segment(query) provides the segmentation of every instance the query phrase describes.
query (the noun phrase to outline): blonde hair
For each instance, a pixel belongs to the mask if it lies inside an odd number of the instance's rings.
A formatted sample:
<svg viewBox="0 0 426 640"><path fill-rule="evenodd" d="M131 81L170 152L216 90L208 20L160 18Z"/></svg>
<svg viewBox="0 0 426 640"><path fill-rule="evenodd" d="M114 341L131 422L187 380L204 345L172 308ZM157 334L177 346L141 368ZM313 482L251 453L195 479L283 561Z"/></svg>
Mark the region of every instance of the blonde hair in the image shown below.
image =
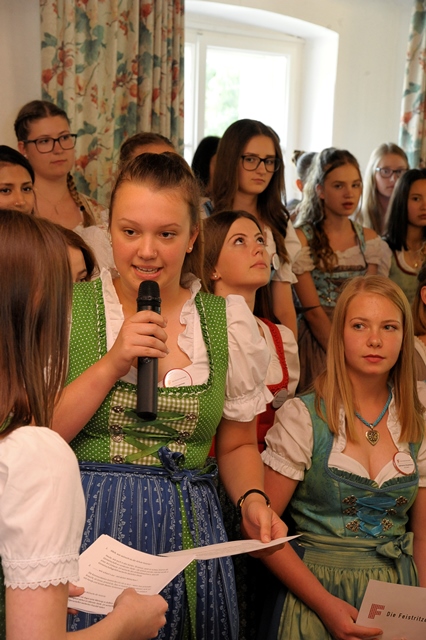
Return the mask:
<svg viewBox="0 0 426 640"><path fill-rule="evenodd" d="M389 300L400 310L402 317L403 341L398 359L389 374L389 380L392 384L396 408L401 428L400 440L406 442L417 442L422 439L424 432L424 409L418 397L414 365L414 335L411 311L406 297L399 286L384 276L358 276L347 282L340 295L335 308L327 352L327 369L315 381L316 403L316 410L319 416L327 422L331 432L337 434L339 430L339 412L342 405L346 416L346 425L348 437L352 442L357 440L354 418L355 405L352 387L346 368L343 335L348 306L357 295L364 293L379 295ZM320 405L320 400L324 400L326 418Z"/></svg>
<svg viewBox="0 0 426 640"><path fill-rule="evenodd" d="M379 163L383 156L391 154L400 156L404 160L408 170L409 166L408 158L403 149L393 143L383 143L373 150L366 168L364 180L364 193L362 211L362 223L366 226L372 228L379 235L383 235L385 223L380 214L377 192L376 175L376 170Z"/></svg>

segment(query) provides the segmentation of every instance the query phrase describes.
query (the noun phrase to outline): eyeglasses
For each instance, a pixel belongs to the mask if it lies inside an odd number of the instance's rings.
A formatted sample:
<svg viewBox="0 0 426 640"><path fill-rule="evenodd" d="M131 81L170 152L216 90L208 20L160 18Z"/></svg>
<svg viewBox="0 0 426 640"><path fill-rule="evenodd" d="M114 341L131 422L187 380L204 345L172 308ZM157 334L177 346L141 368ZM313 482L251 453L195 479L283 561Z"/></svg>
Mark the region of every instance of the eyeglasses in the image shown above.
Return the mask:
<svg viewBox="0 0 426 640"><path fill-rule="evenodd" d="M276 157L261 158L257 156L253 155L241 155L242 160L243 168L248 171L253 171L257 169L263 161L266 171L272 173L276 172L281 166L281 159Z"/></svg>
<svg viewBox="0 0 426 640"><path fill-rule="evenodd" d="M384 178L390 178L394 173L398 179L403 173L404 173L408 170L406 169L400 169L392 170L391 168L387 167L376 167L375 171L380 173L380 175Z"/></svg>
<svg viewBox="0 0 426 640"><path fill-rule="evenodd" d="M25 144L30 143L34 143L37 150L41 153L48 153L53 151L57 141L63 150L69 150L74 148L76 143L77 134L68 133L62 135L57 138L48 137L44 137L33 140L27 140L23 141Z"/></svg>

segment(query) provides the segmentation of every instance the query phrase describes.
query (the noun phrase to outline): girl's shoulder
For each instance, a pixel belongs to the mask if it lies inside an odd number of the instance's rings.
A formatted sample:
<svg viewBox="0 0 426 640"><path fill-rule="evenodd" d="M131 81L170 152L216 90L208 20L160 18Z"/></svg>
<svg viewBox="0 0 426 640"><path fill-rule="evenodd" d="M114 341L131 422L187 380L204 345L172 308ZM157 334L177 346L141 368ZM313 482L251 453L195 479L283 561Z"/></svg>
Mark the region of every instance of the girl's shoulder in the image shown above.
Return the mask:
<svg viewBox="0 0 426 640"><path fill-rule="evenodd" d="M305 223L294 229L295 230L298 238L302 246L303 247L308 246L309 242L313 237L313 230L312 225L308 223Z"/></svg>
<svg viewBox="0 0 426 640"><path fill-rule="evenodd" d="M362 231L365 239L367 241L372 240L379 237L377 233L372 229L367 227L362 227Z"/></svg>

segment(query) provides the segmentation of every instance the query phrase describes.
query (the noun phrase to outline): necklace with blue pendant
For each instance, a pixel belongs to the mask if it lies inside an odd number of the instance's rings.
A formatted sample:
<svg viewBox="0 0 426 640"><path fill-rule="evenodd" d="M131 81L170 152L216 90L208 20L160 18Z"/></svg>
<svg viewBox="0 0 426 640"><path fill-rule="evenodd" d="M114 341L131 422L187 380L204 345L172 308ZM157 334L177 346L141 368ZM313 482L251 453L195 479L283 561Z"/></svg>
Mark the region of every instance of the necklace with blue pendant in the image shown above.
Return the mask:
<svg viewBox="0 0 426 640"><path fill-rule="evenodd" d="M379 440L380 436L379 432L376 431L375 428L380 422L384 416L388 409L392 398L392 392L389 387L389 394L387 400L383 409L378 417L374 422L370 423L363 418L359 413L355 411L355 415L363 424L370 429L364 433L367 439L372 446L375 446Z"/></svg>

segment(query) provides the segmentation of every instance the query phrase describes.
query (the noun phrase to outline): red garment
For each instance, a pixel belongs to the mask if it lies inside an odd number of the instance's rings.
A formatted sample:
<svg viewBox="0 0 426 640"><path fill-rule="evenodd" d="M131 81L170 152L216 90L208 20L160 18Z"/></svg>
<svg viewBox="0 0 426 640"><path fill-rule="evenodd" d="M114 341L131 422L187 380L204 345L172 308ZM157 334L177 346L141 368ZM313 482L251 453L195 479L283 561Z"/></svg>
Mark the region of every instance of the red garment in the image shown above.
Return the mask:
<svg viewBox="0 0 426 640"><path fill-rule="evenodd" d="M260 318L270 329L276 351L281 365L283 376L280 382L275 384L267 385L269 389L274 396L283 389L288 390L289 375L285 357L284 347L281 335L277 325L268 320ZM257 416L257 432L258 448L261 453L265 448L265 437L268 430L273 424L276 409L269 403L265 411ZM212 445L208 456L215 457L215 438L213 438Z"/></svg>
<svg viewBox="0 0 426 640"><path fill-rule="evenodd" d="M269 389L274 396L283 389L288 390L289 375L285 357L284 346L282 340L281 334L276 324L262 318L261 320L267 325L271 332L275 347L281 366L283 375L282 379L279 383L268 385ZM269 402L265 411L258 415L257 424L257 435L259 452L262 452L265 448L265 437L267 432L273 424L276 410Z"/></svg>

